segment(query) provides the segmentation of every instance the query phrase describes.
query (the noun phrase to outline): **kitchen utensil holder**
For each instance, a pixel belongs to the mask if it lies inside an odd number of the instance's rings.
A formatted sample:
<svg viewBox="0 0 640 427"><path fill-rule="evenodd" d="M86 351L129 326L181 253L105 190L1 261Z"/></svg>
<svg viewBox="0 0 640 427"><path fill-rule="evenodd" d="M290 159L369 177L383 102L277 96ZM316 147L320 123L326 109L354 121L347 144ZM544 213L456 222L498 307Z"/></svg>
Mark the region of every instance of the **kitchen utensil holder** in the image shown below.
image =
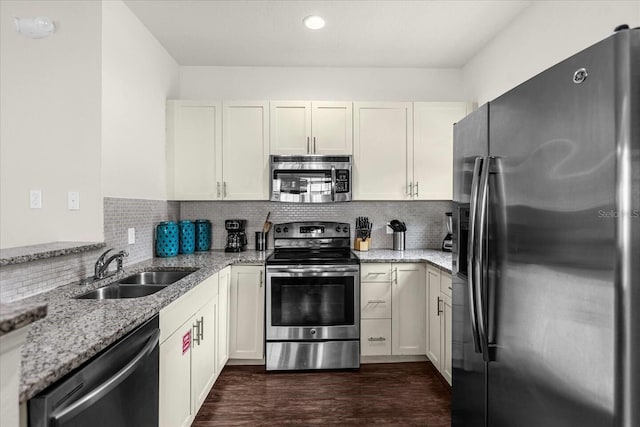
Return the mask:
<svg viewBox="0 0 640 427"><path fill-rule="evenodd" d="M177 255L179 251L179 229L177 224L172 221L165 221L158 224L156 228L156 240L155 242L156 256L161 257L172 257Z"/></svg>
<svg viewBox="0 0 640 427"><path fill-rule="evenodd" d="M354 246L354 250L361 251L367 251L370 249L371 245L371 238L369 237L364 240L360 238L356 237L355 240Z"/></svg>
<svg viewBox="0 0 640 427"><path fill-rule="evenodd" d="M194 252L195 248L195 224L191 221L187 220L183 220L178 223L179 231L179 254L190 254Z"/></svg>
<svg viewBox="0 0 640 427"><path fill-rule="evenodd" d="M401 231L394 231L393 236L393 250L400 251L404 251L405 249L405 232Z"/></svg>
<svg viewBox="0 0 640 427"><path fill-rule="evenodd" d="M260 251L264 251L267 249L268 233L263 233L265 232L257 231L259 232L255 232L255 239L256 241L255 246L255 250Z"/></svg>

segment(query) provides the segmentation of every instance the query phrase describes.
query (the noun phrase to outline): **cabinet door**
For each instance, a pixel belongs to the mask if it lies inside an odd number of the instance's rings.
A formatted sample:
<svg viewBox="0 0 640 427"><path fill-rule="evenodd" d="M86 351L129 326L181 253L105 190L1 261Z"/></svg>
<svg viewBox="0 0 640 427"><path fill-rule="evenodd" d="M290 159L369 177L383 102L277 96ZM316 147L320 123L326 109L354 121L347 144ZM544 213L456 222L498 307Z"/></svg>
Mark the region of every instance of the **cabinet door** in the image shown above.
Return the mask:
<svg viewBox="0 0 640 427"><path fill-rule="evenodd" d="M353 121L352 106L352 102L320 102L314 101L312 104L312 154L341 154L345 155L352 154L353 135L352 130Z"/></svg>
<svg viewBox="0 0 640 427"><path fill-rule="evenodd" d="M224 161L222 183L223 181L222 195L225 200L268 200L269 184L268 180L269 168L269 102L252 101L238 102L224 102L223 104L223 130L222 157Z"/></svg>
<svg viewBox="0 0 640 427"><path fill-rule="evenodd" d="M361 319L391 319L391 302L392 298L391 291L391 282L361 282Z"/></svg>
<svg viewBox="0 0 640 427"><path fill-rule="evenodd" d="M221 104L216 102L184 101L168 101L167 106L167 183L168 197L173 200L217 200L221 195L218 191L218 185L222 179L221 136Z"/></svg>
<svg viewBox="0 0 640 427"><path fill-rule="evenodd" d="M197 413L212 387L216 377L216 327L217 303L218 297L216 296L205 304L195 315L193 319L192 332L192 365L191 369L193 414Z"/></svg>
<svg viewBox="0 0 640 427"><path fill-rule="evenodd" d="M229 314L230 284L231 273L230 272L230 267L227 267L219 272L219 281L218 304L217 340L218 344L217 349L217 365L216 374L219 375L227 362L229 357Z"/></svg>
<svg viewBox="0 0 640 427"><path fill-rule="evenodd" d="M442 348L441 373L450 385L452 384L452 353L451 355L452 347L452 304L450 296L443 296L443 305L442 328L441 332L442 336Z"/></svg>
<svg viewBox="0 0 640 427"><path fill-rule="evenodd" d="M442 308L440 300L440 273L437 269L429 267L427 270L427 313L428 317L427 334L427 355L435 367L439 370L441 369L441 324L440 317Z"/></svg>
<svg viewBox="0 0 640 427"><path fill-rule="evenodd" d="M231 286L230 309L231 313L230 326L230 342L229 357L236 359L263 359L264 337L264 266L231 266Z"/></svg>
<svg viewBox="0 0 640 427"><path fill-rule="evenodd" d="M159 426L164 427L189 426L194 417L191 404L191 354L189 342L193 317L179 328L160 345L159 358Z"/></svg>
<svg viewBox="0 0 640 427"><path fill-rule="evenodd" d="M311 103L307 101L270 101L270 154L311 154Z"/></svg>
<svg viewBox="0 0 640 427"><path fill-rule="evenodd" d="M392 351L394 355L425 355L425 297L426 277L424 264L411 263L392 264L394 279L392 287Z"/></svg>
<svg viewBox="0 0 640 427"><path fill-rule="evenodd" d="M414 110L413 122L414 179L414 198L421 200L451 200L453 188L453 124L463 118L470 110L467 103L459 102L415 102L413 106Z"/></svg>
<svg viewBox="0 0 640 427"><path fill-rule="evenodd" d="M391 330L391 319L363 319L361 322L361 356L383 356L392 354L391 347L392 343Z"/></svg>
<svg viewBox="0 0 640 427"><path fill-rule="evenodd" d="M410 187L412 183L413 169L413 144L412 103L354 103L354 142L353 146L354 194L354 200L406 200L412 198Z"/></svg>

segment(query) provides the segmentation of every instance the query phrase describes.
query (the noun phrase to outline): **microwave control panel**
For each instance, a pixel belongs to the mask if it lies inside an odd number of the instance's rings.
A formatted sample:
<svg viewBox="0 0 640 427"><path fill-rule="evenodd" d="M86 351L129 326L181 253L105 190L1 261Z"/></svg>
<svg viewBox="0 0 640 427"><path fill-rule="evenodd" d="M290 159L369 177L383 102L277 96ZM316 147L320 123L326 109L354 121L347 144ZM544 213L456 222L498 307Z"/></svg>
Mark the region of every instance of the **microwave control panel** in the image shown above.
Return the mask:
<svg viewBox="0 0 640 427"><path fill-rule="evenodd" d="M347 193L350 191L349 178L349 170L342 169L340 170L336 170L336 176L335 189L336 193Z"/></svg>

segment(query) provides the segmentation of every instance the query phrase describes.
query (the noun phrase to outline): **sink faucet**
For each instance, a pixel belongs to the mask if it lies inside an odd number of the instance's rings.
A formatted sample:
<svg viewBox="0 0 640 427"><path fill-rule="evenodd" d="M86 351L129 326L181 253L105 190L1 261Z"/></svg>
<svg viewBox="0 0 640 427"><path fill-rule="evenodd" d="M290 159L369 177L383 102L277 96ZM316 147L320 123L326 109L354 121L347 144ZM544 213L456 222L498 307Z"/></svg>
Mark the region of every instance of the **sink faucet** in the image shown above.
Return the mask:
<svg viewBox="0 0 640 427"><path fill-rule="evenodd" d="M113 274L117 273L123 270L123 259L128 256L128 252L124 251L124 250L117 253L105 260L108 253L114 249L107 249L98 259L95 264L94 271L94 279L102 279L106 277L106 273L110 263L116 260L117 264L117 270Z"/></svg>

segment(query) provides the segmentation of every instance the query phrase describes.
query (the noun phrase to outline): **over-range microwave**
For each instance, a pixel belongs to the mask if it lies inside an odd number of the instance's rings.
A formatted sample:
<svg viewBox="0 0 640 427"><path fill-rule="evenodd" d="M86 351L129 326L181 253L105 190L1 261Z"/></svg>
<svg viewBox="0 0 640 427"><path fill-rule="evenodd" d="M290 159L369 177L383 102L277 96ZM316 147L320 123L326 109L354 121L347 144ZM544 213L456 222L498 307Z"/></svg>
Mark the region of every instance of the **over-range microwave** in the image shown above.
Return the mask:
<svg viewBox="0 0 640 427"><path fill-rule="evenodd" d="M318 203L351 201L352 195L352 160L350 155L270 155L270 201L305 203Z"/></svg>

